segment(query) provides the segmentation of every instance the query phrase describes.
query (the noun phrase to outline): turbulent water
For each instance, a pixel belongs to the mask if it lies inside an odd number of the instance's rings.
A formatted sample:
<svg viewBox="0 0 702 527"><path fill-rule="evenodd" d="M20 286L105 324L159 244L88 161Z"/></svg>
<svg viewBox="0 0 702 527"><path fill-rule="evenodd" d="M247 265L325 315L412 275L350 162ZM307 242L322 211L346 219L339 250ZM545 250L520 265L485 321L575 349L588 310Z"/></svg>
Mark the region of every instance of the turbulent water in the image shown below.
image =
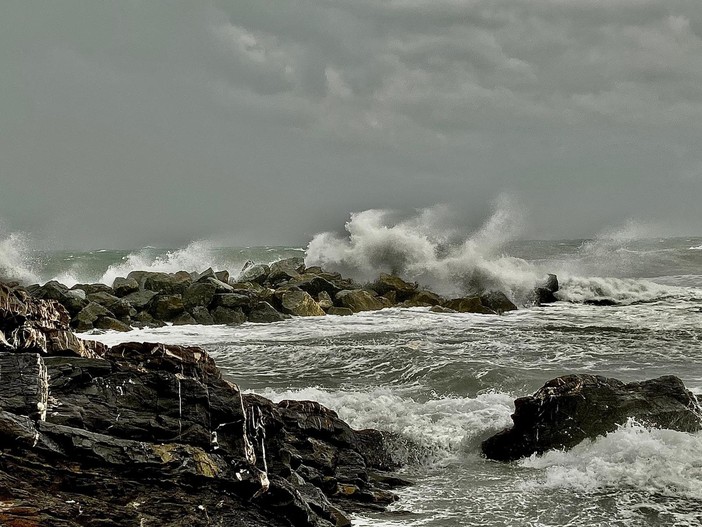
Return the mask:
<svg viewBox="0 0 702 527"><path fill-rule="evenodd" d="M286 256L306 254L308 263L320 263L360 277L391 268L449 293L481 284L500 285L519 302L521 292L552 271L561 279L560 302L546 307L527 306L503 316L432 313L425 309L389 309L347 317L295 318L276 324L235 326L185 326L90 335L109 344L127 340L148 340L204 346L228 376L244 389L275 399L315 399L332 408L355 428L372 427L399 433L407 442L398 442L396 455L408 463L402 473L416 484L400 492L401 499L388 512L355 516L356 526L683 526L702 525L702 435L647 429L632 421L612 434L566 452L554 452L509 464L487 461L479 455L480 441L509 424L513 398L530 393L554 376L572 372L601 374L632 382L665 374L678 374L695 393L702 393L702 238L640 239L625 232L592 240L488 243L487 229L450 246L405 222L383 227L376 214L351 219L346 237L319 235L307 248L215 248L200 242L173 252L149 248L131 252L104 251L38 254L22 246L18 237L0 240L0 264L5 274L42 282L54 277L66 283L110 281L132 269L201 271L210 266L236 274L246 260L269 261ZM618 302L617 306L592 306L585 301L606 299Z"/></svg>

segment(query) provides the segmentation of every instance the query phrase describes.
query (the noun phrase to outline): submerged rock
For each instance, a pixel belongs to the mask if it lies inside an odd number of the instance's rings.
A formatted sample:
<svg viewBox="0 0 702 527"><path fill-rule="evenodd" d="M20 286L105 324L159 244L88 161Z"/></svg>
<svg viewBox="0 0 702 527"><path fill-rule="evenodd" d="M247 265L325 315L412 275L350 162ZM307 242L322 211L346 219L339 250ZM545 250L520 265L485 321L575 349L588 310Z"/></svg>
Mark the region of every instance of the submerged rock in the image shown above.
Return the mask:
<svg viewBox="0 0 702 527"><path fill-rule="evenodd" d="M512 416L514 426L499 433L483 442L482 449L487 458L503 461L508 461L553 449L569 449L586 439L591 439L611 432L631 418L650 426L688 432L693 432L701 429L700 414L695 398L678 377L666 376L641 382L624 383L616 379L590 375L567 375L549 381L533 395L515 400L515 412Z"/></svg>

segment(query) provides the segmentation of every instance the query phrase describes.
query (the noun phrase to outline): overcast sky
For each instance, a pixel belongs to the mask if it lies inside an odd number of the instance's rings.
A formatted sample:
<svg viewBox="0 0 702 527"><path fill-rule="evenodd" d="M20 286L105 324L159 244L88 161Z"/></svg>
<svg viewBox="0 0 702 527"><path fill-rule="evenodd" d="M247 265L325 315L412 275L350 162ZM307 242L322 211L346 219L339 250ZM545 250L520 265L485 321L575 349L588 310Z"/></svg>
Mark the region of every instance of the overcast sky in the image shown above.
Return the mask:
<svg viewBox="0 0 702 527"><path fill-rule="evenodd" d="M632 219L650 222L667 234L702 234L702 4L701 0L396 0L62 1L6 0L0 7L0 219L5 229L25 231L67 247L138 247L146 244L167 246L215 236L235 244L305 243L318 231L341 229L350 212L372 208L413 209L444 203L454 206L469 229L485 217L497 196L506 191L528 212L527 236L543 238L584 237Z"/></svg>

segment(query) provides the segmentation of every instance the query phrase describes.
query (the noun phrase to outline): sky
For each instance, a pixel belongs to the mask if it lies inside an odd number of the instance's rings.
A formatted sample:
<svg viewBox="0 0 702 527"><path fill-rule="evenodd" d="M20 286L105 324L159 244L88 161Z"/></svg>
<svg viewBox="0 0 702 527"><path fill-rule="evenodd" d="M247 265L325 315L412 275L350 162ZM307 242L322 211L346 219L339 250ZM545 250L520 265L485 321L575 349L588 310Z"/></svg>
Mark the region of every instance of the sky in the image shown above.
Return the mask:
<svg viewBox="0 0 702 527"><path fill-rule="evenodd" d="M0 222L5 232L24 231L57 246L73 248L175 246L194 239L217 238L228 244L305 244L317 232L342 229L351 212L373 209L408 211L444 204L456 211L456 221L470 231L488 216L495 200L506 194L526 212L524 236L535 238L584 238L626 222L641 221L664 235L702 235L702 2L698 0L181 0L70 1L6 0L0 8Z"/></svg>

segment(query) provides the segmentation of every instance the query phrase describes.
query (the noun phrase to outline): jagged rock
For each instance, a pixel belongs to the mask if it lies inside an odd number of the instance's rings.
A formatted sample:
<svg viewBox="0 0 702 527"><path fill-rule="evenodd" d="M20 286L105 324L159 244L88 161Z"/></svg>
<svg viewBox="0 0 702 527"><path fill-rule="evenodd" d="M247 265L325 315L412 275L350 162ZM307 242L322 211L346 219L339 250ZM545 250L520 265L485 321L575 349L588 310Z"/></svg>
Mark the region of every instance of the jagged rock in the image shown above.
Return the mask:
<svg viewBox="0 0 702 527"><path fill-rule="evenodd" d="M477 297L468 297L452 299L445 302L442 306L457 312L466 313L497 314L494 310L482 305L481 298L476 296Z"/></svg>
<svg viewBox="0 0 702 527"><path fill-rule="evenodd" d="M30 416L39 419L44 419L46 411L48 396L48 378L46 366L40 355L32 353L0 353L0 374L2 375L0 385L0 406L3 410L17 414Z"/></svg>
<svg viewBox="0 0 702 527"><path fill-rule="evenodd" d="M252 282L262 284L265 282L270 272L270 266L262 264L258 264L256 265L252 265L244 268L236 280L242 282Z"/></svg>
<svg viewBox="0 0 702 527"><path fill-rule="evenodd" d="M218 279L217 278L216 274L211 266L209 268L193 277L193 279L197 282L203 282L210 278Z"/></svg>
<svg viewBox="0 0 702 527"><path fill-rule="evenodd" d="M165 321L155 319L151 314L146 311L142 311L132 318L132 322L135 327L161 327L166 325Z"/></svg>
<svg viewBox="0 0 702 527"><path fill-rule="evenodd" d="M160 294L153 298L149 305L149 312L156 320L170 321L180 314L186 309L181 295L177 294L170 294L164 295Z"/></svg>
<svg viewBox="0 0 702 527"><path fill-rule="evenodd" d="M331 296L337 295L335 294L343 289L321 276L312 274L304 274L290 280L289 284L298 288L306 292L312 296L316 296L323 292L325 292Z"/></svg>
<svg viewBox="0 0 702 527"><path fill-rule="evenodd" d="M212 302L217 291L217 288L215 284L204 282L197 282L190 285L183 295L183 302L187 310L198 306L205 307L209 306Z"/></svg>
<svg viewBox="0 0 702 527"><path fill-rule="evenodd" d="M114 291L115 296L119 297L123 297L139 290L139 283L133 278L129 278L119 277L114 280L112 287Z"/></svg>
<svg viewBox="0 0 702 527"><path fill-rule="evenodd" d="M696 400L678 377L666 376L641 382L624 383L616 379L590 375L567 375L549 381L533 395L515 400L515 412L512 416L514 426L495 435L483 442L482 451L488 458L505 461L513 460L552 449L569 449L588 438L592 439L611 432L631 418L650 426L688 432L700 431L701 425Z"/></svg>
<svg viewBox="0 0 702 527"><path fill-rule="evenodd" d="M216 293L219 294L231 293L235 290L232 286L215 278L207 278L202 282L212 285L216 288Z"/></svg>
<svg viewBox="0 0 702 527"><path fill-rule="evenodd" d="M52 280L39 287L33 291L32 296L40 299L61 301L65 297L66 293L69 289L68 287L54 280Z"/></svg>
<svg viewBox="0 0 702 527"><path fill-rule="evenodd" d="M87 306L89 302L84 291L79 289L68 290L60 301L62 305L66 308L71 316L77 315L81 310Z"/></svg>
<svg viewBox="0 0 702 527"><path fill-rule="evenodd" d="M286 319L286 317L275 309L270 303L264 301L256 302L249 312L247 317L250 322L259 323L265 323L278 322Z"/></svg>
<svg viewBox="0 0 702 527"><path fill-rule="evenodd" d="M96 302L90 302L87 306L78 313L71 321L71 326L79 331L88 331L93 328L94 322L100 317L112 316L114 319L114 314Z"/></svg>
<svg viewBox="0 0 702 527"><path fill-rule="evenodd" d="M196 319L188 312L183 312L172 320L173 325L193 325L198 323Z"/></svg>
<svg viewBox="0 0 702 527"><path fill-rule="evenodd" d="M230 275L228 271L226 270L221 270L223 271L219 271L215 272L215 278L224 283L228 283L230 279Z"/></svg>
<svg viewBox="0 0 702 527"><path fill-rule="evenodd" d="M191 315L197 324L209 325L214 324L214 320L208 309L202 306L196 306L189 311Z"/></svg>
<svg viewBox="0 0 702 527"><path fill-rule="evenodd" d="M105 292L99 292L95 293L91 293L87 295L89 301L97 303L101 305L114 314L118 318L130 317L136 314L136 310L130 303L123 299Z"/></svg>
<svg viewBox="0 0 702 527"><path fill-rule="evenodd" d="M323 316L326 314L313 298L306 292L295 288L291 288L283 291L279 296L282 311L288 314L298 316Z"/></svg>
<svg viewBox="0 0 702 527"><path fill-rule="evenodd" d="M410 283L406 282L397 276L385 273L381 273L376 281L372 284L369 287L380 295L384 295L390 292L394 292L397 301L401 302L409 299L416 291L418 287L416 283Z"/></svg>
<svg viewBox="0 0 702 527"><path fill-rule="evenodd" d="M353 315L354 311L349 308L345 307L340 307L332 306L327 310L327 314L329 315L344 316Z"/></svg>
<svg viewBox="0 0 702 527"><path fill-rule="evenodd" d="M271 264L269 273L267 279L269 283L274 284L299 277L301 272L304 271L304 261L300 258L294 257L292 258L282 259Z"/></svg>
<svg viewBox="0 0 702 527"><path fill-rule="evenodd" d="M219 294L214 297L214 306L221 306L232 309L233 308L241 308L248 307L251 303L252 300L250 295L237 292L227 293Z"/></svg>
<svg viewBox="0 0 702 527"><path fill-rule="evenodd" d="M339 307L343 307L348 308L355 312L374 310L378 310L389 305L387 301L383 302L380 297L375 296L375 293L365 290L341 290L335 297L335 304Z"/></svg>
<svg viewBox="0 0 702 527"><path fill-rule="evenodd" d="M232 309L221 306L217 306L211 313L212 317L215 324L237 325L246 322L247 318L243 311L239 308Z"/></svg>
<svg viewBox="0 0 702 527"><path fill-rule="evenodd" d="M498 314L509 311L516 310L519 308L503 293L498 291L491 291L480 295L480 301L482 305L492 310Z"/></svg>

